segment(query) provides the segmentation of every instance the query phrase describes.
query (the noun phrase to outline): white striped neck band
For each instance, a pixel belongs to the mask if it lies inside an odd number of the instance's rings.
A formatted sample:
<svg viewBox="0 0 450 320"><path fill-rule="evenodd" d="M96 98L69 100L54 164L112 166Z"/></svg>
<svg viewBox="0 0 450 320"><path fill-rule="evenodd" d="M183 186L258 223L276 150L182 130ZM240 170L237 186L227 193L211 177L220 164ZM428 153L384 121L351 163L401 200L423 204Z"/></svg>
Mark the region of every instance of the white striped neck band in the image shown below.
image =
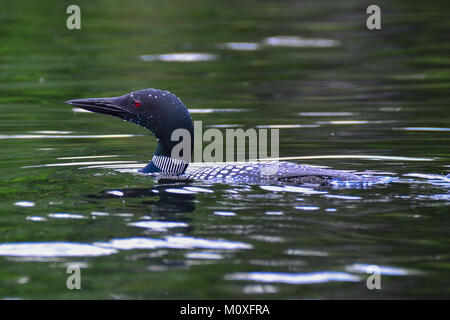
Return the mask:
<svg viewBox="0 0 450 320"><path fill-rule="evenodd" d="M152 159L153 164L163 173L168 174L174 174L176 175L184 173L188 165L189 164L180 159L175 159L170 157L154 155Z"/></svg>

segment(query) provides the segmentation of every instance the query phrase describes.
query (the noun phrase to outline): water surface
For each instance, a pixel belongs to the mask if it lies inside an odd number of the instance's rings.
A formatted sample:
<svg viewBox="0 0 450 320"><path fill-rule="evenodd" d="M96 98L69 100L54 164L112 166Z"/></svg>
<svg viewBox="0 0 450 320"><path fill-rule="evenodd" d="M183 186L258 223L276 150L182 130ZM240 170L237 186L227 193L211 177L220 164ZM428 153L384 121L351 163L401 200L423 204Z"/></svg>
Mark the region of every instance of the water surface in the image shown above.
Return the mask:
<svg viewBox="0 0 450 320"><path fill-rule="evenodd" d="M358 1L193 1L107 2L78 1L82 11L82 30L70 31L65 28L65 6L51 1L0 3L0 298L205 299L445 298L449 298L449 128L449 26L445 1L381 1L383 31L368 31L365 27L365 9L369 3ZM196 120L202 120L205 127L230 128L280 128L280 155L296 162L389 177L392 182L364 188L191 183L187 184L166 184L136 173L136 169L146 164L157 144L146 130L114 118L83 112L62 103L70 99L100 96L113 96L148 87L167 89L181 97ZM82 290L67 290L68 265L81 266ZM380 266L382 290L367 290L367 267Z"/></svg>

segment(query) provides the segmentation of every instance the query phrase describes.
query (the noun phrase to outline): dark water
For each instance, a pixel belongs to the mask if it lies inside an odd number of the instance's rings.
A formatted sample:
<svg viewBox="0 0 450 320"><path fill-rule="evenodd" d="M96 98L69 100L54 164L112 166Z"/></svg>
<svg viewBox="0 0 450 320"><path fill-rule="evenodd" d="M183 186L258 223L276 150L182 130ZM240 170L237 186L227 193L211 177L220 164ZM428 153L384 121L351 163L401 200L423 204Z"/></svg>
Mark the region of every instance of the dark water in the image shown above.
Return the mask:
<svg viewBox="0 0 450 320"><path fill-rule="evenodd" d="M338 298L450 298L449 209L449 97L450 79L448 2L442 1L379 1L382 12L382 31L368 31L365 26L365 8L370 4L363 1L193 1L77 1L82 11L82 30L66 30L66 3L50 1L0 2L0 298L147 298L154 299L191 298L309 299ZM286 187L212 184L166 185L136 173L136 168L146 164L157 144L145 129L105 116L79 112L62 103L68 99L117 95L146 87L163 88L180 96L192 112L193 120L202 120L205 126L280 126L280 155L301 163L354 170L393 178L393 182L363 189ZM80 265L82 290L67 290L67 265ZM381 290L367 290L366 283L368 265L379 265L381 273Z"/></svg>

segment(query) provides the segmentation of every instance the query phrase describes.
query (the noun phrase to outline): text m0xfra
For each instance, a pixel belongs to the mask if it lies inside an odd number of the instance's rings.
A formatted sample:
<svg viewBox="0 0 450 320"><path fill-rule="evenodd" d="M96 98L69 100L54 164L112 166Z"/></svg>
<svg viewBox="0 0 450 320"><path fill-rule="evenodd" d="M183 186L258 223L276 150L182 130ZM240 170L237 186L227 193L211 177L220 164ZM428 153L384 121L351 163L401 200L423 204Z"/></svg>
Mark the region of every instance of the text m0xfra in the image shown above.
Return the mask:
<svg viewBox="0 0 450 320"><path fill-rule="evenodd" d="M270 312L268 306L266 305L253 304L249 305L242 305L236 304L238 305L225 305L225 309L224 314L229 314L236 315L247 314L251 315L252 314L270 314Z"/></svg>

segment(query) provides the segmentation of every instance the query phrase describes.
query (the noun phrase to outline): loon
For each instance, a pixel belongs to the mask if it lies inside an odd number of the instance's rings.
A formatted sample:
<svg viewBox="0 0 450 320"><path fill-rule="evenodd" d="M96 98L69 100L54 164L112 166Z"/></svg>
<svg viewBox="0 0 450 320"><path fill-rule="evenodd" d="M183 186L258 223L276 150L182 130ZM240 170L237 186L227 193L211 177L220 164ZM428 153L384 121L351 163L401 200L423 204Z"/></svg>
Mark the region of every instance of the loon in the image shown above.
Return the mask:
<svg viewBox="0 0 450 320"><path fill-rule="evenodd" d="M215 165L195 168L189 167L189 160L177 159L172 157L172 152L178 141L172 141L172 133L178 129L184 129L190 133L191 141L191 150L193 150L194 133L193 122L188 110L181 100L175 95L167 91L156 89L144 89L116 97L102 98L90 98L70 100L65 103L93 112L115 116L143 127L151 131L157 139L158 144L152 160L140 171L143 173L154 174L162 177L179 179L208 181L215 182L224 182L228 181L254 183L261 183L270 181L287 182L299 184L304 183L313 183L326 184L333 180L339 180L357 182L364 179L357 175L343 171L317 168L284 161L256 162L213 164Z"/></svg>

